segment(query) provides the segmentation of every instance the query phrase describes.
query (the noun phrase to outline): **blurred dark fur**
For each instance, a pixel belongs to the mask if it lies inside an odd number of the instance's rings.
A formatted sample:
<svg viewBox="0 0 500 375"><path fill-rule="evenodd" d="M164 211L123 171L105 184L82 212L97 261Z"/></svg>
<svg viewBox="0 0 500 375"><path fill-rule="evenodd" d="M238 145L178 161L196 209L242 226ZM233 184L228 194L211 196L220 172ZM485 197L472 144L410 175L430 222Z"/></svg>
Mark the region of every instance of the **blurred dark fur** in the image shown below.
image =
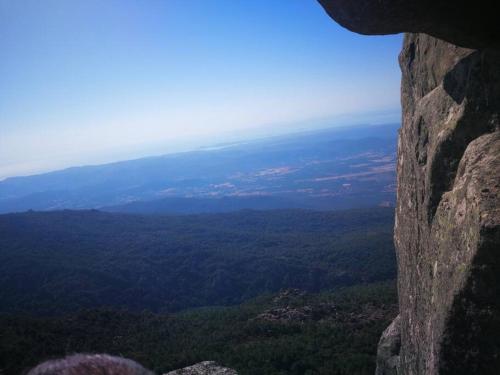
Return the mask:
<svg viewBox="0 0 500 375"><path fill-rule="evenodd" d="M76 354L60 359L47 361L40 364L28 372L27 375L154 375L152 372L146 369L136 362L125 358L116 357L104 354Z"/></svg>

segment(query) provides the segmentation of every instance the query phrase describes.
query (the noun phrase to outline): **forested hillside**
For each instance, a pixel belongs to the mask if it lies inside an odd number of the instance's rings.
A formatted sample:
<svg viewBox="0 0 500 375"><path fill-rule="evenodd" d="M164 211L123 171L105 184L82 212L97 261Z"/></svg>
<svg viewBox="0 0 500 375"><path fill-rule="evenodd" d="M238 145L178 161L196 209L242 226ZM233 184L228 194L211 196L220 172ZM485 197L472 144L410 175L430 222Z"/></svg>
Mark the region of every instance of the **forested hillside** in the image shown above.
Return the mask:
<svg viewBox="0 0 500 375"><path fill-rule="evenodd" d="M87 310L60 317L40 318L0 314L0 374L17 375L42 360L76 352L105 352L134 359L161 374L167 371L209 359L234 368L242 375L320 375L373 375L375 368L376 346L381 332L397 313L395 286L392 282L347 288L331 293L309 294L295 290L287 290L275 295L265 295L239 306L198 309L170 315L146 312L138 313L105 309Z"/></svg>
<svg viewBox="0 0 500 375"><path fill-rule="evenodd" d="M173 312L192 307L236 304L265 293L276 292L284 288L294 288L314 292L357 284L394 279L395 275L395 261L392 238L393 209L377 208L334 212L318 212L302 210L246 211L224 214L184 216L146 216L105 213L97 211L30 212L0 216L0 312L52 315L72 312L85 308L105 307L122 308L133 311Z"/></svg>

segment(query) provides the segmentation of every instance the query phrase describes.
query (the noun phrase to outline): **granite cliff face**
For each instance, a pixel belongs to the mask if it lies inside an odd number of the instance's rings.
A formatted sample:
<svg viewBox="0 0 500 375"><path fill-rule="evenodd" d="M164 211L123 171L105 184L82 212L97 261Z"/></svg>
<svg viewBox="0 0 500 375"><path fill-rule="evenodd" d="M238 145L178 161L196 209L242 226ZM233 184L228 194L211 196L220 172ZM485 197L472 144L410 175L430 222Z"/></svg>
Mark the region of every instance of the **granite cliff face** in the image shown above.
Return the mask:
<svg viewBox="0 0 500 375"><path fill-rule="evenodd" d="M498 318L500 297L497 287L500 275L497 271L500 254L495 254L495 245L500 246L499 235L500 133L499 123L500 101L500 57L496 52L464 49L423 34L408 34L399 59L403 75L402 82L403 125L400 135L398 155L398 200L395 228L395 242L398 254L400 306L402 344L400 360L403 373L413 374L460 373L480 373L499 366L500 343L497 335L500 331ZM481 341L489 335L493 335L487 348Z"/></svg>
<svg viewBox="0 0 500 375"><path fill-rule="evenodd" d="M495 374L500 367L500 167L500 23L493 20L482 2L371 0L319 0L329 14L343 25L354 31L372 34L382 34L407 31L399 60L402 72L401 98L403 113L403 122L398 145L398 200L396 212L395 238L398 260L400 317L384 333L379 345L378 374Z"/></svg>

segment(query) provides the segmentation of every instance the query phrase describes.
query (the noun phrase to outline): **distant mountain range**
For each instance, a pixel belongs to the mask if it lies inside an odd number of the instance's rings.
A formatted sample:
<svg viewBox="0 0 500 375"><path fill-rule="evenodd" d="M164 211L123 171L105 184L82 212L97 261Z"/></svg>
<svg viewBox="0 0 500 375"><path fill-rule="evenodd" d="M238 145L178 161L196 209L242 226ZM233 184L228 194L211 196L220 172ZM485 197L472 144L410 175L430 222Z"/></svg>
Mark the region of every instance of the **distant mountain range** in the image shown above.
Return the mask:
<svg viewBox="0 0 500 375"><path fill-rule="evenodd" d="M97 208L109 211L141 213L174 213L225 212L248 208L254 209L305 208L320 210L356 208L378 205L391 206L395 199L395 168L397 124L390 125L338 128L262 139L236 144L221 145L201 150L94 166L76 167L54 172L31 176L9 178L0 182L0 213L15 212L31 210L88 209Z"/></svg>

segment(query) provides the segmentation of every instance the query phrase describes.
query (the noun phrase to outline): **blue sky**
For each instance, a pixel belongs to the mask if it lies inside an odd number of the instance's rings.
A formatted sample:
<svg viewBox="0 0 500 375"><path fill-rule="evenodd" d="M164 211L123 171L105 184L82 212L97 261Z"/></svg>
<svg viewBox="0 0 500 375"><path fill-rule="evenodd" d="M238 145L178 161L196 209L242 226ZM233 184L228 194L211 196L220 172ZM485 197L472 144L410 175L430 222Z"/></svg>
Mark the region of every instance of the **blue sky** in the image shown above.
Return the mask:
<svg viewBox="0 0 500 375"><path fill-rule="evenodd" d="M397 57L402 41L401 36L368 37L355 34L343 29L329 18L315 0L84 0L0 0L0 44L3 52L0 61L0 178L40 172L75 165L98 163L177 151L232 138L257 136L344 123L393 121L399 117L399 72Z"/></svg>

